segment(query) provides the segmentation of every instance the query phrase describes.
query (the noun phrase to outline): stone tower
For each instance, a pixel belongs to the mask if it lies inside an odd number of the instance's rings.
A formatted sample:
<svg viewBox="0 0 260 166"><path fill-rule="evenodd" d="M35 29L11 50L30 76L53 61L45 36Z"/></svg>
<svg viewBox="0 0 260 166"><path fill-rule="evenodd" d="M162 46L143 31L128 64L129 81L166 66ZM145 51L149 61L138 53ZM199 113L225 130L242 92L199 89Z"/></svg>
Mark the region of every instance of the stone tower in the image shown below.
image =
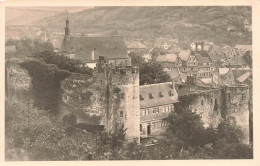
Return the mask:
<svg viewBox="0 0 260 166"><path fill-rule="evenodd" d="M104 103L105 109L103 122L106 130L109 132L113 132L117 129L122 127L125 129L126 137L127 141L131 142L132 141L140 142L140 111L139 88L139 68L131 66L130 62L131 61L127 60L125 61L129 61L123 65L118 66L114 65L103 64L101 72L103 73L103 78L101 81L103 91Z"/></svg>
<svg viewBox="0 0 260 166"><path fill-rule="evenodd" d="M226 119L232 124L238 126L243 133L243 135L242 142L245 144L249 144L249 99L250 101L249 94L249 87L246 85L237 85L235 86L226 86L225 88L226 108Z"/></svg>

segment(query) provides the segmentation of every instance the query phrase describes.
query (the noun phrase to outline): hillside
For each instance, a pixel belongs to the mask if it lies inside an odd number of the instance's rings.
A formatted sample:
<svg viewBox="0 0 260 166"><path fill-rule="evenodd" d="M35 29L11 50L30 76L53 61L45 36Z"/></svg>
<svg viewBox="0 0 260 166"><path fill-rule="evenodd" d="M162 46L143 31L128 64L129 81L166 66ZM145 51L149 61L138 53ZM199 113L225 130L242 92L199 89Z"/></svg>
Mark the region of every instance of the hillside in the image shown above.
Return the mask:
<svg viewBox="0 0 260 166"><path fill-rule="evenodd" d="M6 10L6 26L17 26L30 25L34 25L41 20L46 19L53 16L58 14L62 12L65 13L66 7L7 7ZM83 9L90 8L88 7L70 7L70 12L77 12L82 10Z"/></svg>
<svg viewBox="0 0 260 166"><path fill-rule="evenodd" d="M98 33L109 34L113 31L121 35L142 36L142 37L169 36L176 37L180 39L198 40L203 39L213 40L216 44L226 44L233 45L237 43L244 44L251 44L251 34L244 32L243 23L246 18L251 22L251 7L96 7L91 9L69 14L69 18L71 22L71 32L90 33ZM61 13L49 18L43 19L36 24L47 24L49 29L62 32L65 25L66 13ZM238 33L230 33L227 29L229 26L233 27Z"/></svg>

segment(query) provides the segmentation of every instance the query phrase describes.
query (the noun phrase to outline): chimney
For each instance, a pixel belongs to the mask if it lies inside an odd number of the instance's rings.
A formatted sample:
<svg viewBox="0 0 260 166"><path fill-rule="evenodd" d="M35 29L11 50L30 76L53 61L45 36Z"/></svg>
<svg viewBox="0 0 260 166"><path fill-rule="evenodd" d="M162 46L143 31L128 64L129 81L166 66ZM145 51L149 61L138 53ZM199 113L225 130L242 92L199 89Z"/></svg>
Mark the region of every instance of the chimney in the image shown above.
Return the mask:
<svg viewBox="0 0 260 166"><path fill-rule="evenodd" d="M91 52L91 60L93 60L94 62L95 58L95 47Z"/></svg>
<svg viewBox="0 0 260 166"><path fill-rule="evenodd" d="M174 89L175 85L175 83L173 79L172 81L171 88Z"/></svg>
<svg viewBox="0 0 260 166"><path fill-rule="evenodd" d="M196 44L196 49L195 50L197 54L198 51L198 43L196 41L195 46Z"/></svg>

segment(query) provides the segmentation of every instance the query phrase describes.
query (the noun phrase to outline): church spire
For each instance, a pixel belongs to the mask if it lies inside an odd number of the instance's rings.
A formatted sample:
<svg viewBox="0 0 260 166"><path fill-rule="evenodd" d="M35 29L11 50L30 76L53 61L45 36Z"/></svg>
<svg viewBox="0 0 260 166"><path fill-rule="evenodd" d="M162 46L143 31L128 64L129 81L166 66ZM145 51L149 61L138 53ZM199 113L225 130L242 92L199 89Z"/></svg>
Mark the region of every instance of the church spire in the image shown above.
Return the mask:
<svg viewBox="0 0 260 166"><path fill-rule="evenodd" d="M66 10L67 16L66 22L65 33L65 38L68 38L70 34L69 23L68 14L68 10Z"/></svg>

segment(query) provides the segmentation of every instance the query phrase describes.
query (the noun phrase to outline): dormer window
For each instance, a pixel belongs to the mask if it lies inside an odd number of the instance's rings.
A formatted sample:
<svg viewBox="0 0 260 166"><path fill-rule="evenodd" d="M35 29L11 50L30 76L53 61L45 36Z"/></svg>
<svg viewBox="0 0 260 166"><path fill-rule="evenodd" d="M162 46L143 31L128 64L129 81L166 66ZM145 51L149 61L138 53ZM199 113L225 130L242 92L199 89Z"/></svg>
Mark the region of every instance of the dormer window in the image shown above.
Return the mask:
<svg viewBox="0 0 260 166"><path fill-rule="evenodd" d="M169 96L173 96L174 95L172 91L169 91Z"/></svg>
<svg viewBox="0 0 260 166"><path fill-rule="evenodd" d="M159 97L162 98L165 96L160 92L159 93Z"/></svg>
<svg viewBox="0 0 260 166"><path fill-rule="evenodd" d="M149 97L150 99L154 99L154 95L153 97L152 93L149 93Z"/></svg>
<svg viewBox="0 0 260 166"><path fill-rule="evenodd" d="M143 95L140 95L140 101L144 100L145 99L141 96Z"/></svg>

